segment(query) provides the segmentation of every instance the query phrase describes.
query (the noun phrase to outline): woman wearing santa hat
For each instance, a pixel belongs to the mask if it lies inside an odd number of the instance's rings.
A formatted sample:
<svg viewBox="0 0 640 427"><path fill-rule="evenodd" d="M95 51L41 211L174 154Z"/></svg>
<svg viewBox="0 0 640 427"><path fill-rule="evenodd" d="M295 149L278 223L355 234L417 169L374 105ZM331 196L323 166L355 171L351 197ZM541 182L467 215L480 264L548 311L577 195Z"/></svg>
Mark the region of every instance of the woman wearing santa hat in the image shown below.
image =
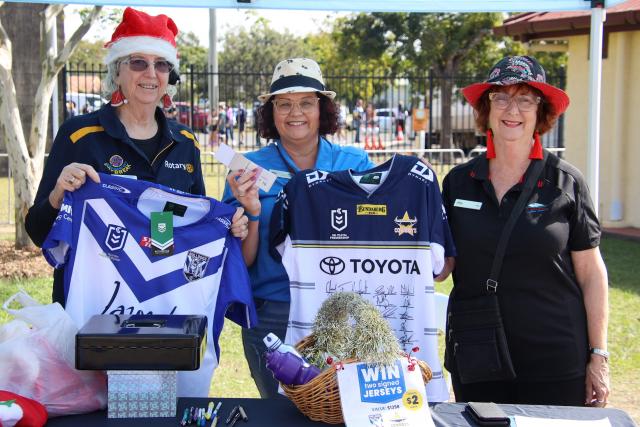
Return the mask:
<svg viewBox="0 0 640 427"><path fill-rule="evenodd" d="M88 178L99 183L98 172L132 177L161 184L192 194L205 195L205 187L201 169L199 144L191 130L175 121L167 120L160 105L169 106L178 80L179 59L175 40L178 30L173 20L165 15L152 16L128 7L107 45L106 61L107 74L103 82L104 91L112 100L97 111L69 119L61 127L54 141L35 200L26 217L26 230L36 245L42 245L60 209L65 191L73 192L82 186ZM53 301L64 305L63 278L65 269L55 269L54 274ZM248 219L239 210L234 218L232 229L234 236L242 238L246 236Z"/></svg>

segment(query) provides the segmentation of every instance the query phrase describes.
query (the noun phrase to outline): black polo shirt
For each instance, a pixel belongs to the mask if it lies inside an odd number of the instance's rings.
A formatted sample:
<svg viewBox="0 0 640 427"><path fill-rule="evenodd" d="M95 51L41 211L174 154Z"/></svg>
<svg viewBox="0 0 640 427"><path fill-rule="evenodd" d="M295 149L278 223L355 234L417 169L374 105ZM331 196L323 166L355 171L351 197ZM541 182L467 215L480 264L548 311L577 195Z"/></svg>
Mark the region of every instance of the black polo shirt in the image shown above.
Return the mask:
<svg viewBox="0 0 640 427"><path fill-rule="evenodd" d="M540 381L576 378L584 374L588 356L587 324L582 292L577 282L571 259L571 252L598 247L600 239L600 226L584 178L576 168L548 152L548 159L543 172L523 212L518 219L510 237L503 262L497 293L499 299L511 355L518 379ZM500 234L520 194L530 166L522 180L508 191L499 205L489 177L489 162L482 155L451 170L443 182L443 198L458 255L453 275L454 285L451 298L469 297L482 294L484 284L489 275Z"/></svg>

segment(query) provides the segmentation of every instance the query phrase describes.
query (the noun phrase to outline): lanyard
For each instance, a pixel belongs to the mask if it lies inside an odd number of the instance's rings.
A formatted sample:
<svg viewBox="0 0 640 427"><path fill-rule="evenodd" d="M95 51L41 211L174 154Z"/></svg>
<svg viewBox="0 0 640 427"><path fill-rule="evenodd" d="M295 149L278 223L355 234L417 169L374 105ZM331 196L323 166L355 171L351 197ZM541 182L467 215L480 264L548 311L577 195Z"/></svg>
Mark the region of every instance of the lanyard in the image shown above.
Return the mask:
<svg viewBox="0 0 640 427"><path fill-rule="evenodd" d="M281 151L280 146L278 142L275 142L275 144L278 154L282 160L291 176L292 178L296 173L296 171L291 167L289 163L285 158Z"/></svg>
<svg viewBox="0 0 640 427"><path fill-rule="evenodd" d="M291 176L295 175L298 172L294 170L286 159L281 151L280 145L278 142L274 142L275 145L277 150L278 154L282 160ZM321 155L320 154L320 145L321 141L319 137L318 139L318 151L317 156ZM332 155L331 170L333 170L334 166L334 160ZM316 164L317 162L317 157L316 159Z"/></svg>

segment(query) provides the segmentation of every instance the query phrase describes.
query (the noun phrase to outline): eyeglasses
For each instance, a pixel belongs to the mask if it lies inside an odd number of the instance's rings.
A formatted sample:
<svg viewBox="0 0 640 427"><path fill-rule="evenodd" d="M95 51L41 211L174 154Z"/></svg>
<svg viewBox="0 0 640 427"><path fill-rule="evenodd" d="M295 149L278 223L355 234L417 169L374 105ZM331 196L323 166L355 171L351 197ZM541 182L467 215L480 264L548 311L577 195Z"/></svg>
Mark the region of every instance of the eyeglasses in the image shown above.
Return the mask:
<svg viewBox="0 0 640 427"><path fill-rule="evenodd" d="M274 104L275 109L278 114L285 115L290 114L296 104L303 113L310 113L314 111L318 103L319 99L318 97L307 97L302 99L299 101L295 101L288 99L276 99L271 102Z"/></svg>
<svg viewBox="0 0 640 427"><path fill-rule="evenodd" d="M146 60L142 58L137 58L133 57L122 61L122 63L128 64L131 71L137 72L141 72L146 70L151 64ZM162 59L158 59L152 63L154 67L156 72L162 73L164 74L169 73L173 70L174 66L169 61Z"/></svg>
<svg viewBox="0 0 640 427"><path fill-rule="evenodd" d="M542 100L540 96L526 95L517 95L511 96L502 92L493 92L489 94L489 99L496 108L502 110L507 109L514 100L520 111L525 112L536 110L538 104L540 104Z"/></svg>

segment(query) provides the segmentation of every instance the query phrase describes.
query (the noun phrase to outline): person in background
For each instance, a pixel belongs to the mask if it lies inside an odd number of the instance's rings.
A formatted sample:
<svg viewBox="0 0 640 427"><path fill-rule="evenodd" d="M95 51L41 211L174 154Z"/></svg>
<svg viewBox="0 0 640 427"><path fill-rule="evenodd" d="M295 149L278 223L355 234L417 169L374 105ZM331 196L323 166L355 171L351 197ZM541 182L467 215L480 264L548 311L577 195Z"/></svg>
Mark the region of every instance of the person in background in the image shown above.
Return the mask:
<svg viewBox="0 0 640 427"><path fill-rule="evenodd" d="M263 338L271 331L284 340L288 320L290 299L288 276L282 264L270 256L268 243L269 222L277 196L292 175L299 171L312 168L327 171L333 171L351 168L360 171L366 170L374 166L365 152L360 149L332 144L324 137L336 132L338 124L338 113L333 102L336 93L326 89L319 66L314 60L306 58L293 58L282 61L275 67L269 92L258 97L263 104L258 110L260 136L275 141L258 151L248 153L247 157L259 166L275 173L277 178L269 192L259 191L256 185L256 171L237 171L229 173L222 200L243 207L250 221L248 237L243 241L243 253L248 266L260 324L253 328L241 330L244 352L253 378L262 398L278 397L278 385L269 370L265 367Z"/></svg>
<svg viewBox="0 0 640 427"><path fill-rule="evenodd" d="M67 116L68 118L73 117L78 115L76 104L73 100L71 100L67 102Z"/></svg>
<svg viewBox="0 0 640 427"><path fill-rule="evenodd" d="M546 161L527 204L516 223L507 245L496 292L516 379L509 381L489 381L463 384L457 370L453 343L447 340L447 365L451 371L456 401L490 401L502 403L548 405L605 406L609 393L608 354L607 349L608 293L607 273L599 248L601 229L585 180L576 168L542 148L540 136L551 129L557 119L569 106L569 98L565 92L547 83L544 69L534 58L526 56L505 57L493 67L486 81L465 87L462 92L475 111L477 128L488 136L486 156L479 156L451 170L443 181L443 198L457 251L450 305L461 299L486 298L483 284L487 281L501 231L535 163Z"/></svg>
<svg viewBox="0 0 640 427"><path fill-rule="evenodd" d="M380 134L379 121L376 115L375 108L372 103L368 103L364 111L362 123L363 132L365 136L365 150L383 149L380 139Z"/></svg>
<svg viewBox="0 0 640 427"><path fill-rule="evenodd" d="M234 138L235 116L231 104L227 102L226 116L226 120L225 127L227 144L234 146Z"/></svg>
<svg viewBox="0 0 640 427"><path fill-rule="evenodd" d="M340 102L336 102L336 106L338 113L338 128L335 137L337 143L342 144L346 143L346 136L345 132L346 126L346 119L347 111L346 106L342 105Z"/></svg>
<svg viewBox="0 0 640 427"><path fill-rule="evenodd" d="M219 143L227 143L227 133L226 129L227 125L227 118L225 105L222 101L219 105L218 110L217 129L218 127L218 139Z"/></svg>
<svg viewBox="0 0 640 427"><path fill-rule="evenodd" d="M192 194L205 195L205 189L200 160L200 149L193 131L176 121L167 120L159 104L170 104L171 85L177 81L179 62L175 41L178 30L173 20L165 15L152 16L128 7L106 48L107 74L103 82L105 94L112 100L92 113L71 118L63 123L56 136L38 188L34 203L27 213L25 221L26 231L36 245L41 246L48 234L60 210L64 193L76 191L89 179L99 183L99 173L126 175L161 184ZM63 284L65 268L54 269L53 301L65 305ZM245 237L248 233L246 217L239 210L233 220L232 232L238 237ZM167 167L174 164L192 164L192 170Z"/></svg>
<svg viewBox="0 0 640 427"><path fill-rule="evenodd" d="M406 134L405 124L408 113L404 106L403 106L402 102L399 102L396 111L395 135L397 140L403 140Z"/></svg>
<svg viewBox="0 0 640 427"><path fill-rule="evenodd" d="M209 146L214 147L218 145L219 138L218 129L218 116L217 111L213 110L210 112L209 135Z"/></svg>
<svg viewBox="0 0 640 427"><path fill-rule="evenodd" d="M245 130L247 115L247 113L242 102L240 102L237 112L237 119L238 129L239 135L238 133L239 146L242 146L245 142Z"/></svg>

